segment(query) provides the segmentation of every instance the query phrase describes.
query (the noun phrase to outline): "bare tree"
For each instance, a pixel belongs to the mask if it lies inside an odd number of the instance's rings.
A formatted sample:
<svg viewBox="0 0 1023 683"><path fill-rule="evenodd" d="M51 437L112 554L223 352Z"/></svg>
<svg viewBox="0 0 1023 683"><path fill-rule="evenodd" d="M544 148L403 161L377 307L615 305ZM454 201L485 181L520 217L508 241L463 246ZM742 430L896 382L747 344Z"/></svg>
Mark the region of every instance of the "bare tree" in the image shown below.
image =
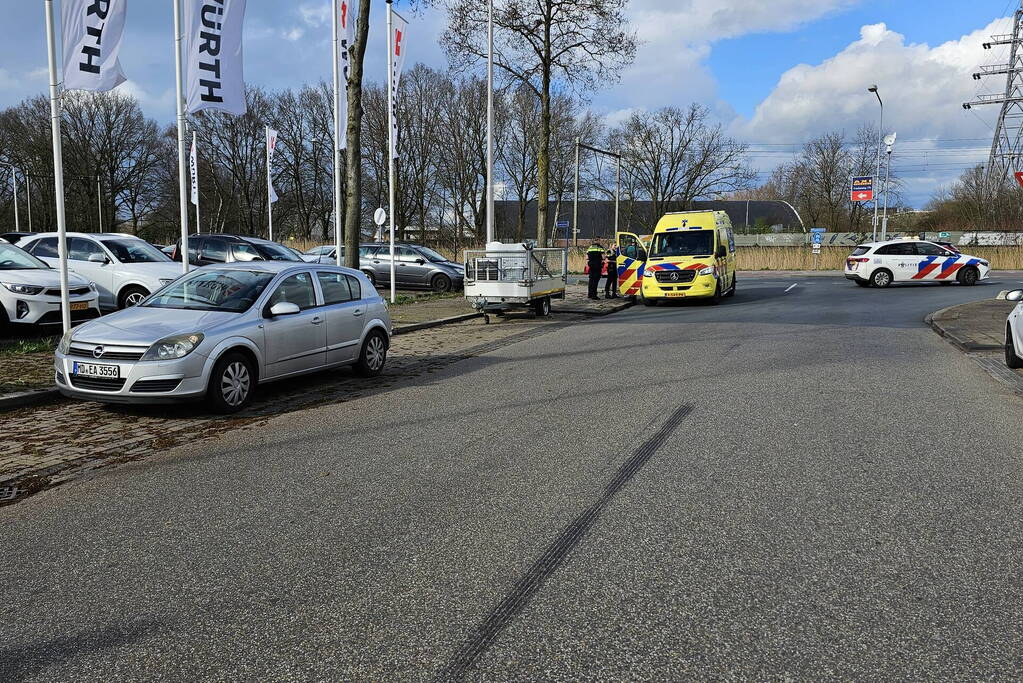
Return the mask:
<svg viewBox="0 0 1023 683"><path fill-rule="evenodd" d="M552 117L552 101L555 81L581 93L591 92L599 84L613 82L633 59L636 48L636 35L626 29L625 9L628 0L504 0L495 3L495 64L506 76L530 89L540 102L540 126L537 148L538 242L547 244L548 207L550 196ZM487 6L477 0L445 0L448 16L448 28L441 39L452 65L462 69L474 66L487 55Z"/></svg>

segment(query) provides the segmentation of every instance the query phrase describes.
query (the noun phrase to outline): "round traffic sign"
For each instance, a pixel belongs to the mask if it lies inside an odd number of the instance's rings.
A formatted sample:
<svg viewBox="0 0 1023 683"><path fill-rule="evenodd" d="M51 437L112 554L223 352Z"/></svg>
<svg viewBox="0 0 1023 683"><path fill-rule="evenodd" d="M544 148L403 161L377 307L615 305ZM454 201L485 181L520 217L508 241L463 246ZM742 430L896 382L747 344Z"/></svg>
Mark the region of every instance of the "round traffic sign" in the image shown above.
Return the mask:
<svg viewBox="0 0 1023 683"><path fill-rule="evenodd" d="M387 214L386 210L382 208L378 208L374 214L374 221L376 225L380 226L384 225L387 221Z"/></svg>

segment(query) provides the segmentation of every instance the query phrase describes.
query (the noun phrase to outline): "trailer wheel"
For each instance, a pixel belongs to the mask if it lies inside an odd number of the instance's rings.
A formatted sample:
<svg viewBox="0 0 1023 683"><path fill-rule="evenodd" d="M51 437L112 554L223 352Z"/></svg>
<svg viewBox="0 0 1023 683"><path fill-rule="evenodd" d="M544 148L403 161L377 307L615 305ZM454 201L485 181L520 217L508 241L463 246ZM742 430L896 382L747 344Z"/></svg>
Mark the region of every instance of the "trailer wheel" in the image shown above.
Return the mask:
<svg viewBox="0 0 1023 683"><path fill-rule="evenodd" d="M551 307L551 301L550 297L544 297L533 302L534 311L538 317L546 317L550 315Z"/></svg>

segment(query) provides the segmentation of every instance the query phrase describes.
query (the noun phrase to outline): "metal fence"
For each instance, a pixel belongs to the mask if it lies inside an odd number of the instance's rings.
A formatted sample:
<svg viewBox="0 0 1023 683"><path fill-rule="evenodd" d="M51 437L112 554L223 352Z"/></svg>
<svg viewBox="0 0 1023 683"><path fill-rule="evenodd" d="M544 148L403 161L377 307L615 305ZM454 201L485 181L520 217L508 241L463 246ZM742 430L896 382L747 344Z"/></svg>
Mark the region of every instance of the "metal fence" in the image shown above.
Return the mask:
<svg viewBox="0 0 1023 683"><path fill-rule="evenodd" d="M510 282L520 282L527 283L541 280L565 278L568 271L568 254L566 249L541 249L499 251L491 250L466 250L465 255L465 276L467 281Z"/></svg>

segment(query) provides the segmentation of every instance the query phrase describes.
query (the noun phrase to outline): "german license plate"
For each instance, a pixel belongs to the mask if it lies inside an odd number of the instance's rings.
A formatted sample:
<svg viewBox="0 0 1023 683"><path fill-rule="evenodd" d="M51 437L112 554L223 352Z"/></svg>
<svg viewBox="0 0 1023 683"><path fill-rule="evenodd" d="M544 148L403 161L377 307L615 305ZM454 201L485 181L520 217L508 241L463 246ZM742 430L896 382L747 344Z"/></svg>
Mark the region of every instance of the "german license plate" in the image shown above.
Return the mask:
<svg viewBox="0 0 1023 683"><path fill-rule="evenodd" d="M73 362L73 374L77 376L111 379L119 379L120 375L120 368L116 365L106 365L89 363Z"/></svg>
<svg viewBox="0 0 1023 683"><path fill-rule="evenodd" d="M69 306L69 310L74 311L88 310L88 302L84 301L80 302L70 302Z"/></svg>

